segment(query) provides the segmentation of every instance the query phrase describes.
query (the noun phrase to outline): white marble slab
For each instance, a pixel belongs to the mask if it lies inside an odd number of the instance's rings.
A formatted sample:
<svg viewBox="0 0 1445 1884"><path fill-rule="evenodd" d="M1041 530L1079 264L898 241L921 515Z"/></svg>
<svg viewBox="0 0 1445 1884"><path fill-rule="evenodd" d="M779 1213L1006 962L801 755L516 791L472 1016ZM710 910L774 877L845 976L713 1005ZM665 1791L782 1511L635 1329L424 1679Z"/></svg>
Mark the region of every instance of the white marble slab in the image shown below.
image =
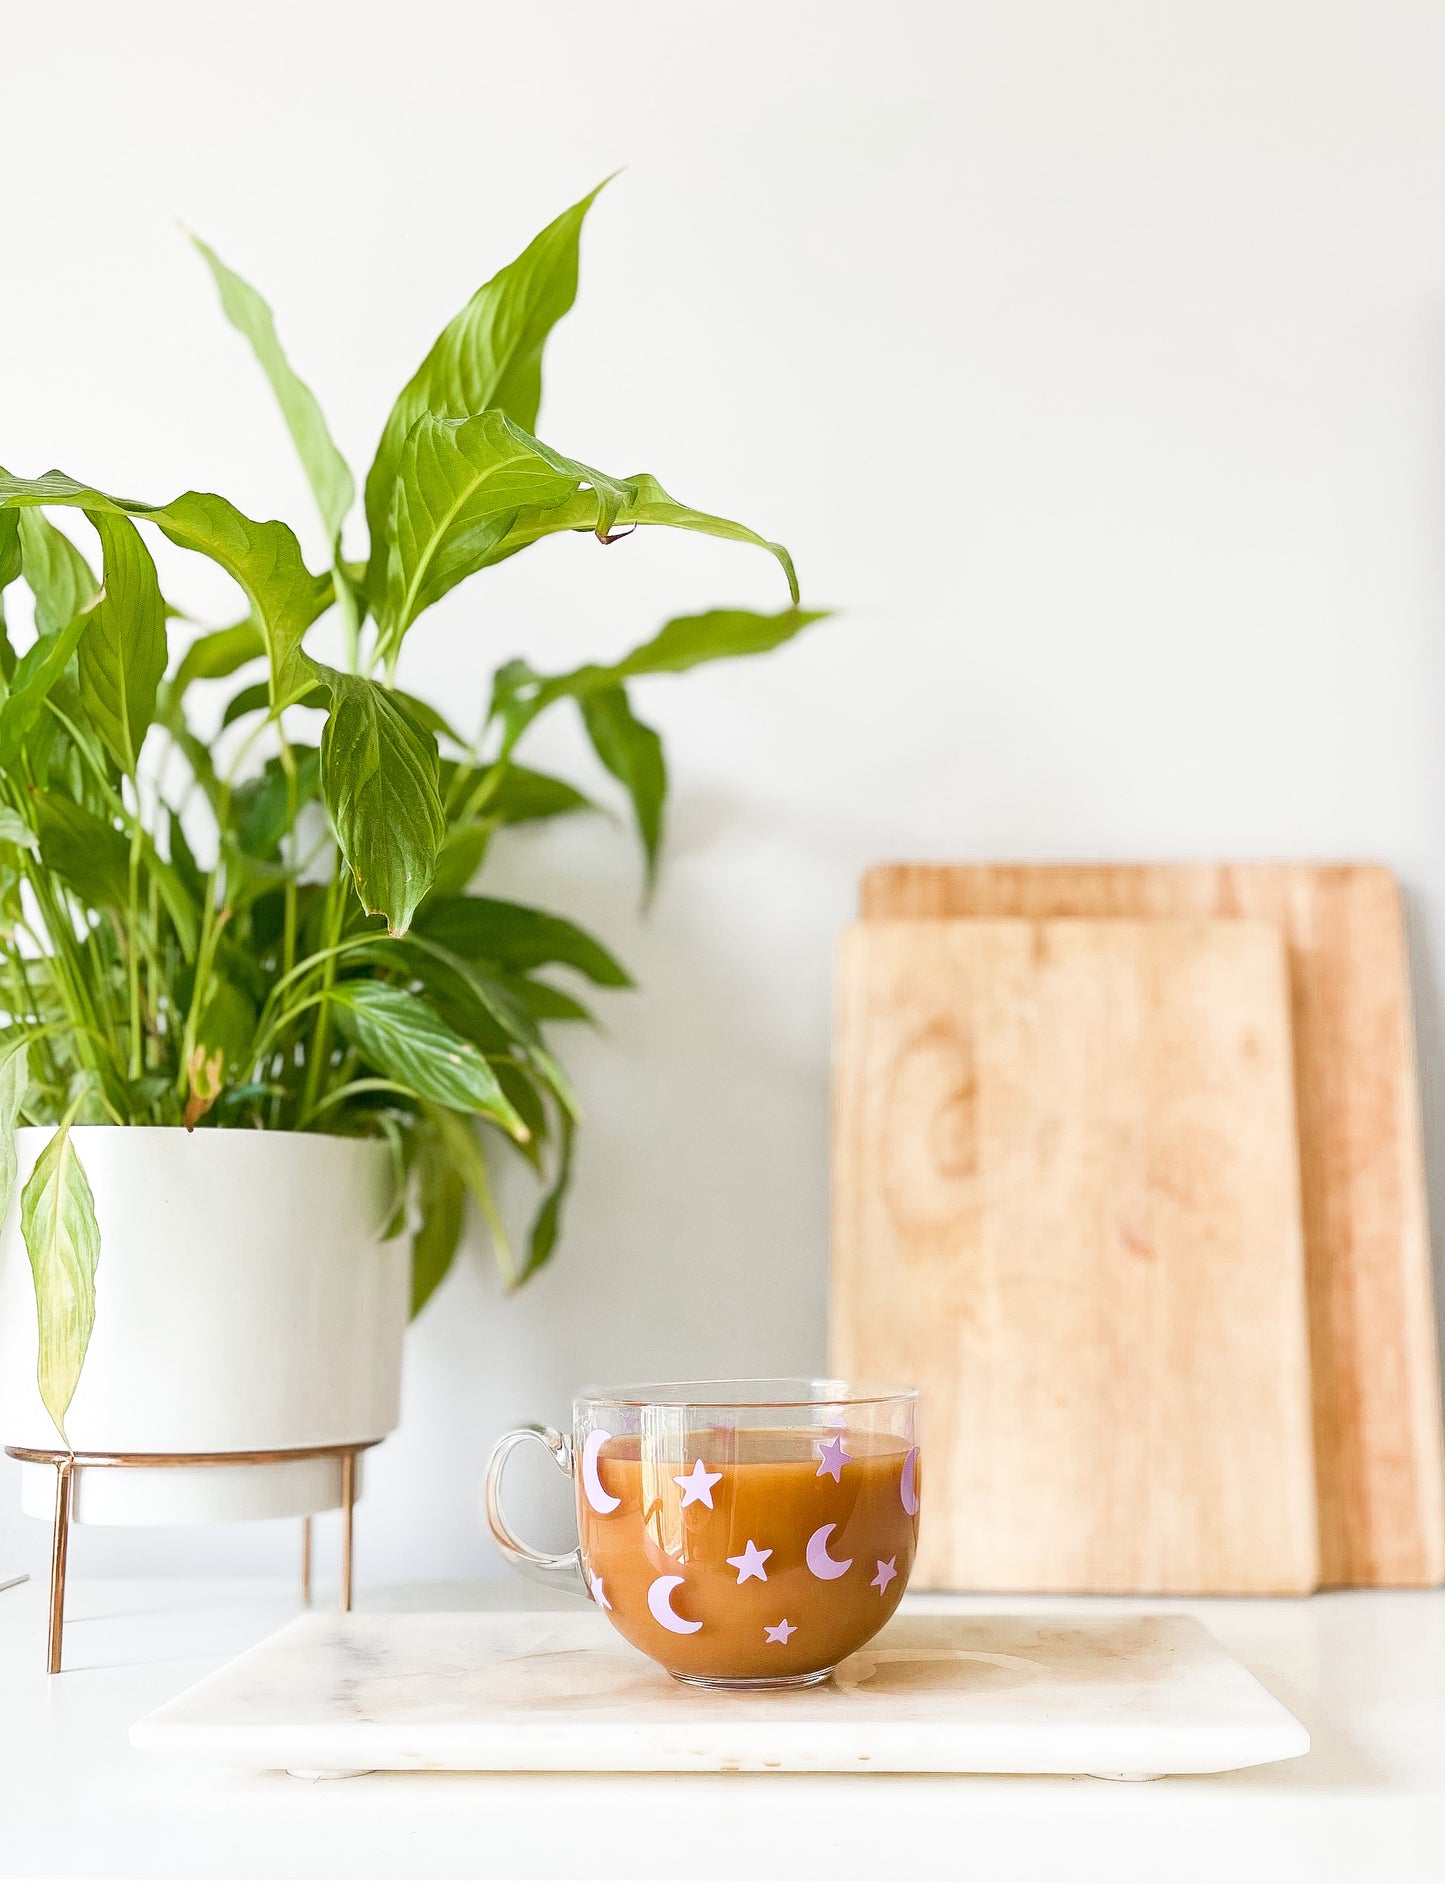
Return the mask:
<svg viewBox="0 0 1445 1884"><path fill-rule="evenodd" d="M137 1723L130 1732L137 1747L313 1776L391 1770L1057 1773L1125 1778L1223 1771L1297 1757L1310 1747L1305 1728L1198 1624L1182 1616L989 1617L901 1614L825 1686L789 1692L719 1695L676 1683L624 1643L593 1613L307 1614Z"/></svg>

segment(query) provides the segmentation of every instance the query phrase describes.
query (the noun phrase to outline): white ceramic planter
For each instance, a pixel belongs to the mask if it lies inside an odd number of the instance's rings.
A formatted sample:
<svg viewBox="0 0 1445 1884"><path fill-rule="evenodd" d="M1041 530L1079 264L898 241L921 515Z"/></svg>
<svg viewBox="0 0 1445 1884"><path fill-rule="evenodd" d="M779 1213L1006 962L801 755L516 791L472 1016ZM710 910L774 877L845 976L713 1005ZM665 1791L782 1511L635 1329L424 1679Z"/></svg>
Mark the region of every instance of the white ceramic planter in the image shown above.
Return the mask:
<svg viewBox="0 0 1445 1884"><path fill-rule="evenodd" d="M406 1235L380 1240L391 1202L391 1154L378 1142L301 1133L92 1126L72 1132L96 1200L101 1235L94 1335L65 1426L76 1452L207 1453L293 1449L381 1439L397 1422L402 1344L409 1304L410 1244ZM237 1518L289 1516L330 1508L340 1502L339 1466L332 1460L245 1466L79 1472L72 1497L75 1522L124 1524L198 1523ZM51 1131L25 1127L17 1134L18 1178L0 1238L0 1436L6 1444L51 1449L60 1443L36 1389L37 1327L29 1263L19 1226L18 1197ZM26 1466L21 1476L23 1508L45 1518L53 1510L54 1474L48 1467Z"/></svg>

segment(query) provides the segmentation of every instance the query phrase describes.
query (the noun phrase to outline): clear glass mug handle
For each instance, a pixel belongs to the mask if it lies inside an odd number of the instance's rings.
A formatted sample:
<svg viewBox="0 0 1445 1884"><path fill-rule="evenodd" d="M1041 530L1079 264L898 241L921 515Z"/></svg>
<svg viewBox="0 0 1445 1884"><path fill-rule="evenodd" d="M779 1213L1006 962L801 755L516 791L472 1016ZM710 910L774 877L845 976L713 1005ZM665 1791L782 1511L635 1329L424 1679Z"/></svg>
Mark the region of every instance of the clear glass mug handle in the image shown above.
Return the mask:
<svg viewBox="0 0 1445 1884"><path fill-rule="evenodd" d="M540 1442L569 1480L574 1474L574 1460L571 1439L555 1429L540 1425L527 1425L509 1431L498 1440L490 1456L485 1473L485 1507L488 1526L499 1549L509 1563L538 1582L576 1594L591 1595L583 1570L580 1547L557 1556L537 1551L516 1537L502 1512L500 1496L502 1474L512 1451L526 1440Z"/></svg>

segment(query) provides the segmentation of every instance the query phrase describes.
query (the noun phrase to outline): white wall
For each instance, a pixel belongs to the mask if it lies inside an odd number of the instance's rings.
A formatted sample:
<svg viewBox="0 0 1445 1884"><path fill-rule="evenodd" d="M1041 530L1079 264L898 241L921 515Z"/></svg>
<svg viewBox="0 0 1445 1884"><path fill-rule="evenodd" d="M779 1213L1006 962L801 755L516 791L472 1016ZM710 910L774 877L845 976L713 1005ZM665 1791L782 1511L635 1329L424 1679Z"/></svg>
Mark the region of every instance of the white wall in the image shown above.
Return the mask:
<svg viewBox="0 0 1445 1884"><path fill-rule="evenodd" d="M884 856L1379 855L1403 874L1416 913L1423 1043L1434 1088L1445 876L1445 12L1428 0L1208 0L639 4L211 4L49 4L7 14L0 72L6 167L0 312L0 460L26 473L53 464L153 501L195 485L310 527L308 501L261 382L173 221L183 217L272 298L287 343L360 471L393 395L445 318L553 213L623 163L587 228L580 306L552 343L542 435L615 471L653 468L682 497L747 519L794 547L807 595L848 613L768 662L651 685L642 706L667 731L676 787L669 865L650 921L636 916L637 870L624 827L579 826L508 848L496 881L588 919L638 968L643 992L606 1003L608 1034L570 1049L590 1119L562 1255L533 1288L506 1302L474 1254L412 1332L404 1427L376 1459L357 1545L362 1578L491 1574L474 1507L483 1449L516 1416L558 1416L580 1378L807 1369L823 1362L830 949L866 862ZM409 644L412 684L475 705L492 662L521 651L545 664L628 645L670 613L722 601L777 605L776 571L746 550L654 535L604 553L582 540L547 545L449 598ZM294 1525L185 1534L82 1532L76 1571L282 1569L294 1561ZM18 1517L11 1467L0 1478L0 1560L41 1568L44 1528ZM176 592L224 609L194 564L177 558Z"/></svg>

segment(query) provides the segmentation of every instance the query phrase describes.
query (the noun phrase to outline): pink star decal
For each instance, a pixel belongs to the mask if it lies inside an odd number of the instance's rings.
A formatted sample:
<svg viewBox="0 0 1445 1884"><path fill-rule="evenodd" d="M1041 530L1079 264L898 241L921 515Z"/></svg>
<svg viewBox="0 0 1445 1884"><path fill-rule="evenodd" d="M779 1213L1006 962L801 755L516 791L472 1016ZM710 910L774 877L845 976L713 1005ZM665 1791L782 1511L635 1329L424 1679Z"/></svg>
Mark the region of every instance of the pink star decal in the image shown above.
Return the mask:
<svg viewBox="0 0 1445 1884"><path fill-rule="evenodd" d="M765 1626L765 1637L768 1642L786 1645L791 1634L796 1632L796 1625L791 1625L785 1616L776 1626Z"/></svg>
<svg viewBox="0 0 1445 1884"><path fill-rule="evenodd" d="M844 1464L852 1462L852 1455L847 1455L843 1448L843 1438L836 1436L826 1442L820 1444L821 1457L816 1476L831 1475L837 1484L841 1482L841 1471Z"/></svg>
<svg viewBox="0 0 1445 1884"><path fill-rule="evenodd" d="M674 1475L674 1481L682 1490L682 1509L696 1502L702 1502L709 1510L713 1509L711 1487L719 1483L722 1473L709 1473L702 1461L698 1458L689 1474Z"/></svg>
<svg viewBox="0 0 1445 1884"><path fill-rule="evenodd" d="M610 1611L612 1606L605 1593L603 1579L599 1573L591 1573L589 1582L592 1598L599 1608Z"/></svg>
<svg viewBox="0 0 1445 1884"><path fill-rule="evenodd" d="M876 1588L881 1594L885 1593L889 1582L897 1577L896 1556L886 1560L877 1560L877 1573L869 1586Z"/></svg>
<svg viewBox="0 0 1445 1884"><path fill-rule="evenodd" d="M771 1548L761 1549L749 1538L745 1551L738 1556L730 1557L725 1561L738 1569L737 1581L739 1585L752 1578L767 1582L767 1574L763 1564L773 1554Z"/></svg>

